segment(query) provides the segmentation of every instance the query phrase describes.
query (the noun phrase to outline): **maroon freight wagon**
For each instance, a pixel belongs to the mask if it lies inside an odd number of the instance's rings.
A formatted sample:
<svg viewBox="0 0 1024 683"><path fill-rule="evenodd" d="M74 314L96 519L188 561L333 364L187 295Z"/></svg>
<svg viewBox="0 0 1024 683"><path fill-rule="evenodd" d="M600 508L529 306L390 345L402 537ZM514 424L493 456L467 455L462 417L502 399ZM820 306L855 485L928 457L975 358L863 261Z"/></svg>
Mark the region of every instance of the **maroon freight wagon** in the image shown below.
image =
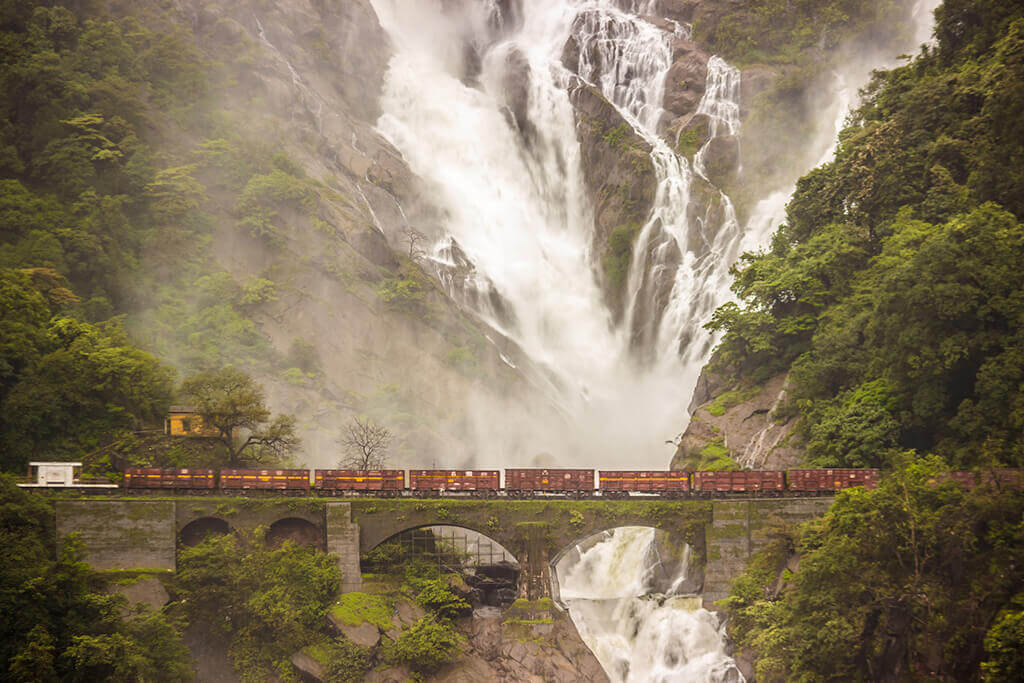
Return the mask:
<svg viewBox="0 0 1024 683"><path fill-rule="evenodd" d="M752 493L756 495L781 495L785 488L784 473L780 471L705 471L693 473L693 490L704 496L711 496L717 494L744 493Z"/></svg>
<svg viewBox="0 0 1024 683"><path fill-rule="evenodd" d="M952 480L967 490L973 489L976 484L976 473L973 471L950 471L947 477Z"/></svg>
<svg viewBox="0 0 1024 683"><path fill-rule="evenodd" d="M992 468L986 468L981 470L981 484L1003 489L1019 490L1024 489L1024 470L1018 469Z"/></svg>
<svg viewBox="0 0 1024 683"><path fill-rule="evenodd" d="M788 490L797 493L816 495L825 494L848 488L862 486L868 489L878 488L879 470L875 469L794 469L787 472Z"/></svg>
<svg viewBox="0 0 1024 683"><path fill-rule="evenodd" d="M124 487L134 489L216 489L216 475L213 469L175 469L153 468L126 468L124 479Z"/></svg>
<svg viewBox="0 0 1024 683"><path fill-rule="evenodd" d="M221 488L226 490L247 489L266 490L310 490L309 470L299 469L260 470L252 469L222 469L220 472Z"/></svg>
<svg viewBox="0 0 1024 683"><path fill-rule="evenodd" d="M405 487L404 470L328 470L316 469L315 474L314 488L319 491L331 495L337 492L377 492L383 495L398 495Z"/></svg>
<svg viewBox="0 0 1024 683"><path fill-rule="evenodd" d="M534 492L588 494L594 492L594 479L595 471L591 469L505 469L505 487L510 496L522 495Z"/></svg>
<svg viewBox="0 0 1024 683"><path fill-rule="evenodd" d="M466 492L481 495L491 495L500 489L500 474L498 470L410 470L410 489L414 491L414 495L430 495L437 492L451 493L456 492Z"/></svg>
<svg viewBox="0 0 1024 683"><path fill-rule="evenodd" d="M625 496L632 492L643 493L655 493L664 495L669 497L682 496L689 492L689 473L680 471L599 471L599 490L610 497Z"/></svg>

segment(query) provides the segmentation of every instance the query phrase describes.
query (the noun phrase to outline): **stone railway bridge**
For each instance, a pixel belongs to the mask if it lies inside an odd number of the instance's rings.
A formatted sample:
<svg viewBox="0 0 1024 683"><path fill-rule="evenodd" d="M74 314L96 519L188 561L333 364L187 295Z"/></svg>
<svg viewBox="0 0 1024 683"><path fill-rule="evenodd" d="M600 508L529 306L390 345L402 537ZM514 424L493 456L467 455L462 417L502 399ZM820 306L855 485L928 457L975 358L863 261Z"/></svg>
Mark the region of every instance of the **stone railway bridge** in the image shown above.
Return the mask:
<svg viewBox="0 0 1024 683"><path fill-rule="evenodd" d="M689 543L703 572L703 594L706 605L726 596L729 584L763 542L759 531L774 518L800 523L825 513L833 498L712 500L614 500L334 499L258 497L204 497L56 500L57 535L62 539L76 533L83 543L87 561L98 569L174 571L179 547L192 544L208 532L251 532L262 526L269 540L288 538L316 546L338 556L345 592L361 589L360 556L407 530L433 526L454 526L476 531L505 547L520 562L520 595L533 599L546 596L558 597L557 577L552 581L553 567L562 556L595 535L618 527L639 526L661 530L660 541L675 549Z"/></svg>

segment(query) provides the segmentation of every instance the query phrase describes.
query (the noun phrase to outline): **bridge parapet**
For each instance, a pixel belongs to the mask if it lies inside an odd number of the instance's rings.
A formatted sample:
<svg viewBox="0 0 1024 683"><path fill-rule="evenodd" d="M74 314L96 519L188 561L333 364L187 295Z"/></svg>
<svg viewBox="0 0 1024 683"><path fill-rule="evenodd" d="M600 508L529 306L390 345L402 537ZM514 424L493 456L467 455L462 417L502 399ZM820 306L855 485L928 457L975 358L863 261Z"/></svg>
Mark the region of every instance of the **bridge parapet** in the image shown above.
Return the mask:
<svg viewBox="0 0 1024 683"><path fill-rule="evenodd" d="M430 526L455 526L474 530L503 545L520 562L520 596L532 599L552 596L551 565L567 549L600 532L627 526L651 527L666 532L673 545L690 544L696 563L704 566L704 598L707 606L727 595L729 585L764 542L762 531L774 518L797 523L825 514L833 498L767 499L698 501L645 500L349 499L226 498L126 499L56 500L57 531L60 539L77 532L84 544L87 562L100 569L175 569L177 547L182 530L200 520L223 520L229 529L248 531L292 519L307 521L321 536L320 546L337 555L344 575L344 591L360 590L360 556L403 531Z"/></svg>

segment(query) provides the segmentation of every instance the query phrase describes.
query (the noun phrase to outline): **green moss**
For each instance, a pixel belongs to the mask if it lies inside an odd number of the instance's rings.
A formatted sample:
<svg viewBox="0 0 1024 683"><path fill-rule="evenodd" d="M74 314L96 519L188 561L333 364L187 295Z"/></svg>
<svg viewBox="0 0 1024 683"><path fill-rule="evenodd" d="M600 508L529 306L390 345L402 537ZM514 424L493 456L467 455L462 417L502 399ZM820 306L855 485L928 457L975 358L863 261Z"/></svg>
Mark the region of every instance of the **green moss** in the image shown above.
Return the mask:
<svg viewBox="0 0 1024 683"><path fill-rule="evenodd" d="M344 593L335 604L329 610L331 615L346 625L358 626L364 623L371 623L380 629L385 630L393 628L391 617L393 610L391 603L386 596L374 595L360 592Z"/></svg>
<svg viewBox="0 0 1024 683"><path fill-rule="evenodd" d="M727 410L753 398L761 392L762 388L758 386L726 392L716 397L711 404L705 408L712 415L717 417L724 415Z"/></svg>
<svg viewBox="0 0 1024 683"><path fill-rule="evenodd" d="M632 255L633 245L641 229L641 224L636 222L616 226L609 235L607 247L602 258L602 263L607 284L614 291L619 291L625 283L627 278Z"/></svg>
<svg viewBox="0 0 1024 683"><path fill-rule="evenodd" d="M688 158L692 158L699 150L701 146L701 135L699 130L695 129L688 129L680 132L676 142L676 152Z"/></svg>

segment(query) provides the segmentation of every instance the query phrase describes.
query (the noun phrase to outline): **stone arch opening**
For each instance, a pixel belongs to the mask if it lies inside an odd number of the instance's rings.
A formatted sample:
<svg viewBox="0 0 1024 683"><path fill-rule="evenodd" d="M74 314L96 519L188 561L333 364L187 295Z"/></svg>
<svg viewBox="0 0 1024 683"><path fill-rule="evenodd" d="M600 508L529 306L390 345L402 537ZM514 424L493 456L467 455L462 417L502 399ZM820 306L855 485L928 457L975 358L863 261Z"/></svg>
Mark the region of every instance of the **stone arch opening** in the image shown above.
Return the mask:
<svg viewBox="0 0 1024 683"><path fill-rule="evenodd" d="M361 556L361 569L364 573L399 576L411 569L416 572L460 575L468 588L463 595L476 607L504 607L516 600L520 571L520 563L513 553L498 541L484 533L468 527L453 525L432 524L407 528L389 537Z"/></svg>
<svg viewBox="0 0 1024 683"><path fill-rule="evenodd" d="M180 541L183 546L190 547L197 545L209 536L225 535L231 532L231 527L227 521L219 517L207 516L193 520L183 527L179 535Z"/></svg>
<svg viewBox="0 0 1024 683"><path fill-rule="evenodd" d="M570 599L609 600L650 594L689 595L699 593L703 583L703 569L694 560L693 550L683 536L650 526L630 525L597 531L564 548L550 560L551 591L553 599L561 605Z"/></svg>
<svg viewBox="0 0 1024 683"><path fill-rule="evenodd" d="M325 540L323 531L313 523L305 519L294 517L278 519L269 526L265 538L268 545L273 548L279 547L286 541L290 541L298 545L312 547L322 551L325 551Z"/></svg>

